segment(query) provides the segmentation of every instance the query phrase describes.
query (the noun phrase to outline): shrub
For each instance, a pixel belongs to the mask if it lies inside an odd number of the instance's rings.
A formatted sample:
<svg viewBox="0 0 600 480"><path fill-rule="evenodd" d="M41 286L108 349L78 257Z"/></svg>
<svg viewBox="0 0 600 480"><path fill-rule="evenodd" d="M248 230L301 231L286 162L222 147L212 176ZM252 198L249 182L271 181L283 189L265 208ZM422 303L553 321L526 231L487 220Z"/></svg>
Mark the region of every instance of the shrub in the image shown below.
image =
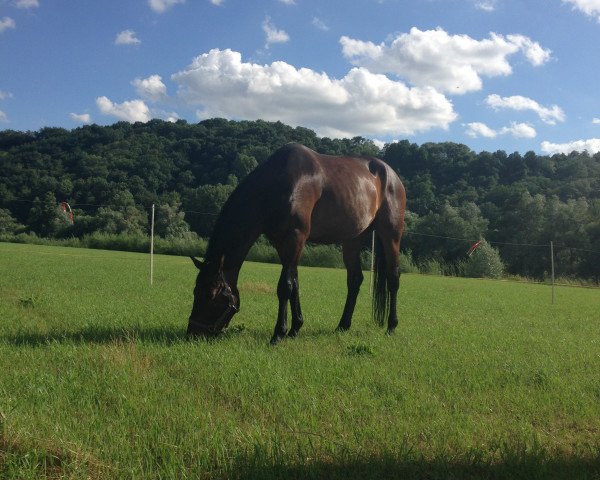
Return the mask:
<svg viewBox="0 0 600 480"><path fill-rule="evenodd" d="M462 274L467 277L482 278L501 278L504 271L504 265L500 257L498 250L490 246L486 241L482 241L480 245L473 253L462 265Z"/></svg>
<svg viewBox="0 0 600 480"><path fill-rule="evenodd" d="M419 272L423 274L434 275L444 275L444 270L442 264L438 260L434 259L426 259L418 265Z"/></svg>

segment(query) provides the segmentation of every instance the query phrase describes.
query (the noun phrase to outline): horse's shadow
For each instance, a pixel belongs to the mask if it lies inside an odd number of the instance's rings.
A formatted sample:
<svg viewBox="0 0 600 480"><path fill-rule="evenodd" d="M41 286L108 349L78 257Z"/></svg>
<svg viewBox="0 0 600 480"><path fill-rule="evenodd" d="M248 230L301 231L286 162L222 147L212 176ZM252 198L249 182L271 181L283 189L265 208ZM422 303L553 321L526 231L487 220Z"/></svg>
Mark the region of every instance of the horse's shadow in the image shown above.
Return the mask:
<svg viewBox="0 0 600 480"><path fill-rule="evenodd" d="M150 326L138 325L117 327L91 326L71 331L57 331L46 333L22 330L13 334L7 334L0 336L0 342L15 346L43 347L55 344L103 344L136 342L162 344L167 346L187 342L195 342L212 343L225 341L235 338L246 338L259 343L261 342L268 343L268 332L261 329L248 329L243 323L229 327L217 336L205 338L191 337L186 334L185 325L180 328L169 326ZM313 338L355 335L360 336L358 332L334 332L333 328L321 327L301 332L301 338ZM287 341L295 341L294 338Z"/></svg>
<svg viewBox="0 0 600 480"><path fill-rule="evenodd" d="M155 327L135 326L113 327L91 326L79 330L69 331L59 331L44 333L23 330L11 335L4 335L0 340L10 345L19 346L41 347L56 344L104 344L124 342L134 342L173 344L187 341L186 330L169 327Z"/></svg>

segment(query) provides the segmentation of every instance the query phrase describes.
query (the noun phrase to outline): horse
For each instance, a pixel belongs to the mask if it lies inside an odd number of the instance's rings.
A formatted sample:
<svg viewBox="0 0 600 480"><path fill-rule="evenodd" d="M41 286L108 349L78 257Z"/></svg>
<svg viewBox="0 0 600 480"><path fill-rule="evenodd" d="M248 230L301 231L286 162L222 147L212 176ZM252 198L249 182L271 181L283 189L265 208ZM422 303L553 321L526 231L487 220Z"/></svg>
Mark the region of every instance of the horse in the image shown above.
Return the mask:
<svg viewBox="0 0 600 480"><path fill-rule="evenodd" d="M264 234L277 251L282 267L277 287L278 313L271 344L276 344L286 337L296 337L304 322L299 299L298 264L306 241L324 244L341 243L344 264L347 271L347 296L343 312L336 331L349 330L363 276L360 258L361 248L375 231L374 289L372 304L373 319L382 326L387 315L387 333L392 334L398 323L396 308L400 277L399 265L400 243L403 231L406 205L406 193L400 178L388 165L378 158L362 156L335 156L320 154L300 144L292 143L280 148L241 181L222 207L209 241L204 261L191 257L198 270L194 291L194 298L187 331L188 336L215 336L228 326L232 318L240 310L240 297L237 285L239 273L248 251L260 235ZM289 332L287 319L288 303L291 311L291 328Z"/></svg>

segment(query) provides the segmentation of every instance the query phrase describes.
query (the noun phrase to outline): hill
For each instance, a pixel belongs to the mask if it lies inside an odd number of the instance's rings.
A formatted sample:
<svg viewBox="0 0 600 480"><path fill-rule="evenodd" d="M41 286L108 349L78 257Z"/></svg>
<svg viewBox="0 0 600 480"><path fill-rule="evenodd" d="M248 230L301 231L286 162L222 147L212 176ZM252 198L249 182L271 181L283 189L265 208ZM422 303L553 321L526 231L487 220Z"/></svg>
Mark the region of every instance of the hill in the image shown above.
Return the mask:
<svg viewBox="0 0 600 480"><path fill-rule="evenodd" d="M556 245L557 270L561 275L600 280L600 154L574 153L567 155L540 156L534 153L474 152L464 145L446 142L417 145L404 140L379 147L364 138L341 139L319 138L313 131L276 122L211 119L193 125L183 121L171 123L158 120L132 124L121 122L108 126L89 125L72 130L48 127L36 132L0 131L0 236L26 231L53 238L80 237L94 232L147 234L149 205L158 204L156 232L163 237L208 236L221 205L239 181L280 146L293 140L323 153L379 155L397 171L407 186L408 200L407 234L403 246L419 265L432 261L452 266L464 260L470 242L484 238L498 249L509 273L540 278L549 273L549 241ZM71 226L57 205L64 200L73 208L76 220Z"/></svg>

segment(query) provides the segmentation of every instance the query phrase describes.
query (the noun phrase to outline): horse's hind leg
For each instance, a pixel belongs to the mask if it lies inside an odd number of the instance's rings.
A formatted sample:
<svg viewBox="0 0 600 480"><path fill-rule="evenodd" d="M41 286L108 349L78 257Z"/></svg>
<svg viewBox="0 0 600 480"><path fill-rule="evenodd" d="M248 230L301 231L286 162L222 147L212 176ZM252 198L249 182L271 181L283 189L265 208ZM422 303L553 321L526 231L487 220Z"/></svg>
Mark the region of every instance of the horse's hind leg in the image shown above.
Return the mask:
<svg viewBox="0 0 600 480"><path fill-rule="evenodd" d="M400 267L399 263L400 247L400 235L396 234L389 239L383 242L386 263L387 285L389 293L389 312L387 333L392 334L398 325L397 308L397 294L399 289L400 279Z"/></svg>
<svg viewBox="0 0 600 480"><path fill-rule="evenodd" d="M361 238L359 237L343 244L343 259L347 272L347 296L343 313L340 321L336 329L338 331L345 331L350 329L352 317L355 307L357 298L363 279L360 257L360 252L362 244Z"/></svg>

